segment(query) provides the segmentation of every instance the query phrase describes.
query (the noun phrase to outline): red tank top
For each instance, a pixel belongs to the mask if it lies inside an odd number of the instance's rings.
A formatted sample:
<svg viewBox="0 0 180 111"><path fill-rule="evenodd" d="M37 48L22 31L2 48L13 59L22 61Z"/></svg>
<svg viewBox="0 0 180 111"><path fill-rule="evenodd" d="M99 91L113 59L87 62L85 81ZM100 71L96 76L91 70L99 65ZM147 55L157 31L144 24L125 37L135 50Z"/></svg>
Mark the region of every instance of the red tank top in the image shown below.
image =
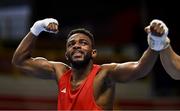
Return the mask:
<svg viewBox="0 0 180 111"><path fill-rule="evenodd" d="M100 68L100 66L94 64L92 69L87 77L83 83L81 83L81 85L74 90L72 91L70 80L71 79L72 73L71 69L66 72L61 78L58 85L59 90L58 97L58 110L102 110L96 103L94 98L93 87L93 82L96 75Z"/></svg>

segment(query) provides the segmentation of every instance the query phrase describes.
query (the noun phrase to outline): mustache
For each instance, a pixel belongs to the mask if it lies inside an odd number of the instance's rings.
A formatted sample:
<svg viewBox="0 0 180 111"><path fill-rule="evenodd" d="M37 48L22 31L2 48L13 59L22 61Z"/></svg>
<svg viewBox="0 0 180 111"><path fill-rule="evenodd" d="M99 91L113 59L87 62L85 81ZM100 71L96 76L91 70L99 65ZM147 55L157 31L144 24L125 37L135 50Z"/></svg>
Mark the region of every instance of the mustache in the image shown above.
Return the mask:
<svg viewBox="0 0 180 111"><path fill-rule="evenodd" d="M80 50L76 49L78 50L74 50L71 54L72 55L77 52L83 54L84 54L84 52Z"/></svg>

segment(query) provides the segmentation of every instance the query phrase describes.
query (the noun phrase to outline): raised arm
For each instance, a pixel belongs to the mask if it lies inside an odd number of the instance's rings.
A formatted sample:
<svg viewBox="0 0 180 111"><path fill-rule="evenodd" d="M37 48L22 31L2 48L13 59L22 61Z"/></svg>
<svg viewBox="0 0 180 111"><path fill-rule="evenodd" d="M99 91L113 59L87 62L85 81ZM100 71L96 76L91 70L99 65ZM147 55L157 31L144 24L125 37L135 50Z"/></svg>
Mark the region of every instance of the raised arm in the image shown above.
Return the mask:
<svg viewBox="0 0 180 111"><path fill-rule="evenodd" d="M47 19L41 20L36 22L31 28L31 30L23 39L16 50L13 56L12 63L19 68L25 71L35 75L38 76L43 73L46 74L51 74L55 73L55 66L57 63L49 61L46 59L42 57L37 57L33 58L31 54L32 54L33 47L38 36L42 31L46 31L52 33L56 33L58 30L58 23L55 19L49 18ZM60 68L64 66L63 63L61 66L61 63L58 63L59 64Z"/></svg>
<svg viewBox="0 0 180 111"><path fill-rule="evenodd" d="M159 54L157 51L153 51L152 49L148 48L144 53L141 58L137 61L136 62L132 62L118 63L106 64L102 67L104 67L108 69L110 69L110 75L115 81L120 82L126 82L138 79L143 77L147 75L152 69L156 61Z"/></svg>
<svg viewBox="0 0 180 111"><path fill-rule="evenodd" d="M165 44L165 47L161 50L160 51L160 58L163 66L167 73L174 79L180 79L180 56L176 54L173 50L170 45L170 41L168 37L167 38L168 32L168 28L164 22L159 20L155 20L153 21L152 22L151 29L148 31L153 32L155 30L157 30L163 34L163 36L154 35L156 36L152 37L160 44Z"/></svg>
<svg viewBox="0 0 180 111"><path fill-rule="evenodd" d="M168 48L160 52L160 58L163 66L166 71L172 78L176 80L180 80L180 56L175 53L171 47L168 47Z"/></svg>
<svg viewBox="0 0 180 111"><path fill-rule="evenodd" d="M125 82L141 78L148 74L152 69L155 63L160 51L161 51L169 47L169 39L167 38L168 30L166 26L162 21L158 20L153 20L150 24L150 25L145 28L145 32L146 31L148 35L147 39L148 41L149 47L144 53L140 59L136 62L128 62L120 64L114 63L115 64L104 65L108 68L110 68L111 72L110 72L112 77L119 82Z"/></svg>

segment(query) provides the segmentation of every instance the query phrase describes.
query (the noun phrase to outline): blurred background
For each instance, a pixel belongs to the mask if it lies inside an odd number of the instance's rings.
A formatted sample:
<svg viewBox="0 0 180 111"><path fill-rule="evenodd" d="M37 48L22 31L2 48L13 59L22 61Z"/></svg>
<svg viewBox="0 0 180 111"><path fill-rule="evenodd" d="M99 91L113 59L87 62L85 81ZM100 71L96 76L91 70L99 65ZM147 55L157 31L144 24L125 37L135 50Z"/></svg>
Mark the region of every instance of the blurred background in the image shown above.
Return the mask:
<svg viewBox="0 0 180 111"><path fill-rule="evenodd" d="M33 56L42 56L50 60L66 62L64 57L66 37L70 30L81 27L88 29L94 34L95 38L96 47L98 51L98 55L95 61L96 64L101 64L105 63L118 62L134 61L139 59L148 46L147 43L147 35L144 31L144 27L148 25L152 19L159 19L165 22L169 29L169 35L173 49L180 55L180 33L178 30L180 15L178 12L179 8L178 3L174 1L152 0L112 0L105 1L75 0L77 1L69 0L53 0L49 1L31 0L1 0L0 3L0 109L44 109L52 110L56 109L58 89L57 88L56 81L52 80L46 80L28 76L10 64L12 57L15 50L24 36L28 33L30 28L35 21L49 17L56 18L59 22L60 33L54 36L43 32L37 40L35 48L33 52ZM141 79L128 83L116 84L117 88L115 98L114 109L128 110L132 109L141 110L149 109L154 110L162 109L161 110L167 109L172 110L180 109L180 81L171 79L171 77L166 73L161 64L159 58L153 69L149 74L149 75Z"/></svg>

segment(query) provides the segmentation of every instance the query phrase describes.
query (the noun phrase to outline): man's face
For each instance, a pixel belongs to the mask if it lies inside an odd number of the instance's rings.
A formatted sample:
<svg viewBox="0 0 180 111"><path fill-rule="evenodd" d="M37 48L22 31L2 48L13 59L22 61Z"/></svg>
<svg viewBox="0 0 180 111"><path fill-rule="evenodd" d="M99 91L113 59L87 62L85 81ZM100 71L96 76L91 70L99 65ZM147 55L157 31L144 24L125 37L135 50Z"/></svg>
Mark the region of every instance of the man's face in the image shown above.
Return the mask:
<svg viewBox="0 0 180 111"><path fill-rule="evenodd" d="M96 54L96 50L94 49L92 49L92 43L89 37L84 34L80 33L76 33L74 34L67 40L66 47L66 57L69 62L73 65L82 65L87 63L94 57L95 57L94 55Z"/></svg>

